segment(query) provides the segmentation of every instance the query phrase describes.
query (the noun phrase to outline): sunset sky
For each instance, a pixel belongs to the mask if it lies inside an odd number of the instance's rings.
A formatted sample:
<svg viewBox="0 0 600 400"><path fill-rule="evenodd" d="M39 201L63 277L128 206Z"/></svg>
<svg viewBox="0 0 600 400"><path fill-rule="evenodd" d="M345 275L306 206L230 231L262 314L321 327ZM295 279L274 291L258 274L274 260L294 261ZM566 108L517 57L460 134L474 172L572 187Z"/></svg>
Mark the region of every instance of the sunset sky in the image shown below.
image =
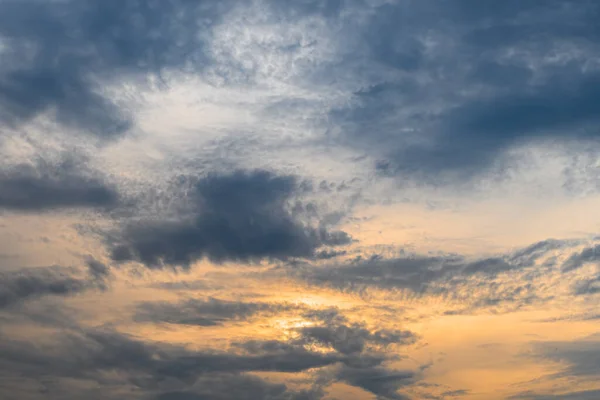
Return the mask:
<svg viewBox="0 0 600 400"><path fill-rule="evenodd" d="M514 400L600 400L600 1L589 0L0 0L0 400L392 400L419 399Z"/></svg>

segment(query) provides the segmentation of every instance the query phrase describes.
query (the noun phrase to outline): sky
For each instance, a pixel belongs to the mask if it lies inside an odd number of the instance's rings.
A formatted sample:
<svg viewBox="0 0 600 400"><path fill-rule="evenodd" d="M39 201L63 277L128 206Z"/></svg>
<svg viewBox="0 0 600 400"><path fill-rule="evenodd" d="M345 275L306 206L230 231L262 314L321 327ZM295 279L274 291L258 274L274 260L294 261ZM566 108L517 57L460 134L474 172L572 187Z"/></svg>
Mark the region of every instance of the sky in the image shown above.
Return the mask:
<svg viewBox="0 0 600 400"><path fill-rule="evenodd" d="M7 400L77 400L383 400L430 399L593 400L600 396L600 7L592 0L0 0L0 398Z"/></svg>

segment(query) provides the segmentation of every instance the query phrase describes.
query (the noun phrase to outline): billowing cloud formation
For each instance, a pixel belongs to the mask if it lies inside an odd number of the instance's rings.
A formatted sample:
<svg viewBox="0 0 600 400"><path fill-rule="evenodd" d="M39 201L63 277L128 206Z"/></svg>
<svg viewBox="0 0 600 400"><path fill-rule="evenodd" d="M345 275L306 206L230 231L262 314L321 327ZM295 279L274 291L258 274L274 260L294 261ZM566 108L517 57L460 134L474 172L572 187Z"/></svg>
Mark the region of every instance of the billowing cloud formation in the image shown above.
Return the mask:
<svg viewBox="0 0 600 400"><path fill-rule="evenodd" d="M285 259L293 257L312 257L317 248L327 245L341 245L350 243L350 237L343 232L329 231L324 227L314 228L306 225L294 217L287 203L300 188L293 176L279 176L271 172L258 170L249 172L239 171L228 174L210 175L200 180L193 189L191 215L183 215L181 220L152 223L144 222L126 227L113 246L112 257L115 261L138 261L151 268L159 268L165 265L188 267L195 261L205 257L215 262L234 261L251 262L263 259Z"/></svg>
<svg viewBox="0 0 600 400"><path fill-rule="evenodd" d="M37 212L68 208L94 208L107 209L118 206L119 200L119 195L116 188L106 183L89 170L83 162L70 159L66 159L57 164L40 160L33 164L22 164L11 167L4 167L0 172L0 208L23 212Z"/></svg>

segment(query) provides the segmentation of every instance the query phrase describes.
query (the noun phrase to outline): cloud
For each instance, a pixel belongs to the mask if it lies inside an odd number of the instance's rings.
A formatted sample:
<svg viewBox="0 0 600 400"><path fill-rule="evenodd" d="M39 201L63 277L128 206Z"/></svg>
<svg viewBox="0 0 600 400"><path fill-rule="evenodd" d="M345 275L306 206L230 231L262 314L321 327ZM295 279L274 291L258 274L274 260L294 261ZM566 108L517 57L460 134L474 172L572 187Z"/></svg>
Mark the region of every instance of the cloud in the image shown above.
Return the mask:
<svg viewBox="0 0 600 400"><path fill-rule="evenodd" d="M335 107L330 114L340 130L343 143L360 150L377 160L376 167L380 173L442 184L466 181L504 166L505 159L511 150L547 139L586 142L597 140L600 73L594 62L598 50L593 44L599 33L593 17L599 13L598 5L590 2L559 1L522 3L510 1L499 4L487 0L475 6L469 1L440 4L431 1L409 3L388 3L371 9L360 23L335 20L344 26L349 25L347 39L337 44L345 76L349 76L347 87L355 87L349 107ZM549 54L561 54L558 58L551 58ZM362 7L351 9L359 14Z"/></svg>
<svg viewBox="0 0 600 400"><path fill-rule="evenodd" d="M574 262L579 263L582 257L590 251L580 248L584 241L548 239L513 251L486 257L463 256L459 254L412 254L386 258L379 255L337 261L319 265L310 263L286 265L270 272L277 272L312 286L324 287L368 297L383 291L386 296L407 296L411 298L434 297L447 303L446 315L452 315L488 311L498 313L508 312L576 294L595 294L598 288L596 275L577 275L574 270L563 267ZM565 287L550 289L558 280L566 283Z"/></svg>
<svg viewBox="0 0 600 400"><path fill-rule="evenodd" d="M556 375L562 376L597 379L600 374L600 335L596 334L579 340L569 341L554 341L534 343L534 356L547 360L567 365L562 371Z"/></svg>
<svg viewBox="0 0 600 400"><path fill-rule="evenodd" d="M116 239L111 238L112 258L116 261L138 261L150 268L161 268L165 266L180 266L189 268L192 263L205 257L214 262L235 261L249 263L264 259L276 259L283 260L294 257L311 258L319 247L349 244L351 239L346 233L339 231L329 231L325 225L315 228L307 225L293 215L289 209L288 202L301 190L295 177L284 175L280 176L264 170L256 170L209 175L199 180L192 189L190 215L184 215L176 221L143 222L126 226Z"/></svg>
<svg viewBox="0 0 600 400"><path fill-rule="evenodd" d="M318 321L318 325L304 327L296 329L299 336L296 342L306 345L316 344L334 349L339 353L347 355L357 354L370 351L385 352L389 345L408 345L413 344L419 339L413 332L409 331L380 329L376 330L369 330L363 323L351 323L335 309L326 309L306 312L305 317Z"/></svg>
<svg viewBox="0 0 600 400"><path fill-rule="evenodd" d="M586 248L577 253L575 253L568 258L564 263L562 267L563 272L568 272L576 270L580 268L587 263L597 263L600 259L600 244L595 246Z"/></svg>
<svg viewBox="0 0 600 400"><path fill-rule="evenodd" d="M20 303L27 300L39 298L45 296L58 296L62 297L75 295L96 287L99 282L75 277L72 271L64 268L54 267L46 268L32 268L0 273L0 309L9 307Z"/></svg>
<svg viewBox="0 0 600 400"><path fill-rule="evenodd" d="M590 279L584 279L578 282L575 286L574 294L579 295L592 295L600 293L600 275Z"/></svg>
<svg viewBox="0 0 600 400"><path fill-rule="evenodd" d="M513 396L509 399L533 400L593 400L597 399L600 394L600 390L590 390L586 391L576 391L560 394L536 394L532 392L528 392Z"/></svg>
<svg viewBox="0 0 600 400"><path fill-rule="evenodd" d="M54 163L38 160L32 164L21 164L10 167L3 167L0 171L0 209L22 212L38 212L69 208L102 208L107 209L115 207L119 204L120 197L116 189L98 177L81 161L73 159L65 159L58 163Z"/></svg>
<svg viewBox="0 0 600 400"><path fill-rule="evenodd" d="M397 400L405 400L411 398L397 392L403 387L413 383L416 377L415 373L411 371L394 371L382 367L360 368L346 366L340 369L338 373L338 378L347 382L351 385L359 387L368 391L382 399Z"/></svg>
<svg viewBox="0 0 600 400"><path fill-rule="evenodd" d="M206 326L212 326L219 325L231 321L242 321L257 315L268 314L276 314L288 310L294 309L293 305L280 304L228 301L213 298L209 298L205 300L192 299L177 303L157 302L146 302L139 305L136 314L135 319L139 321L162 322L173 324L180 324Z"/></svg>
<svg viewBox="0 0 600 400"><path fill-rule="evenodd" d="M185 392L176 391L163 393L157 396L156 400L220 400L231 399L248 400L257 399L290 400L315 400L323 398L323 394L319 389L305 390L291 390L283 384L274 384L253 376L245 375L216 374L200 378L195 384L193 389Z"/></svg>
<svg viewBox="0 0 600 400"><path fill-rule="evenodd" d="M97 392L95 398L121 398L123 391L135 388L138 394L160 398L227 398L228 393L238 393L242 387L253 391L247 394L256 396L266 390L284 397L289 395L293 399L313 398L314 391L289 391L282 385L269 384L257 378L245 377L244 372L259 371L299 372L308 369L326 366L338 361L340 357L334 354L323 354L310 352L297 347L290 347L278 352L245 355L230 352L208 351L193 351L181 347L140 341L111 330L80 329L66 330L57 335L49 338L53 344L52 349L24 341L3 337L0 346L0 368L3 372L3 382L8 382L0 391L4 396L5 388L10 388L13 382L26 380L52 382L45 390L42 398L55 398L74 399L95 394L85 383L93 382L102 385L102 393ZM8 397L23 394L26 387L18 386L18 392L6 390ZM226 379L231 379L232 386L227 388L222 385ZM118 371L119 379L111 378L111 371ZM212 391L221 388L224 392Z"/></svg>
<svg viewBox="0 0 600 400"><path fill-rule="evenodd" d="M131 0L41 2L34 0L8 0L0 3L0 34L3 62L0 72L0 121L12 126L16 126L45 112L51 112L59 123L75 130L105 138L120 136L133 124L133 117L102 90L103 85L117 83L123 78L141 76L151 73L159 74L165 69L182 67L186 62L200 65L203 58L201 33L218 17L217 4L191 2L184 0L148 3Z"/></svg>

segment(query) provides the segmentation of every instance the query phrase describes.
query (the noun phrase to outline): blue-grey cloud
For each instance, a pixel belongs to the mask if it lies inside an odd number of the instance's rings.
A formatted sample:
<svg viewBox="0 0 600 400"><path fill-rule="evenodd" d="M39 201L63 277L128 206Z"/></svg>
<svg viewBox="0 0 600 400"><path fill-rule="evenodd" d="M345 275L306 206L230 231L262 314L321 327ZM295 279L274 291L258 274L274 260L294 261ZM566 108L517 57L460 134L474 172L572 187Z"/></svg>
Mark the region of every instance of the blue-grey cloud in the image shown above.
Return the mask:
<svg viewBox="0 0 600 400"><path fill-rule="evenodd" d="M588 247L572 255L563 263L562 268L563 272L567 272L579 269L583 266L588 263L598 263L600 260L600 245L595 245L597 246Z"/></svg>
<svg viewBox="0 0 600 400"><path fill-rule="evenodd" d="M95 276L88 278L77 277L73 272L65 268L53 267L28 268L9 272L0 273L0 309L16 305L28 300L35 299L45 296L54 296L65 297L75 295L91 289L102 289L104 286L104 281Z"/></svg>
<svg viewBox="0 0 600 400"><path fill-rule="evenodd" d="M164 69L183 66L185 62L201 65L203 43L198 33L218 18L218 10L224 3L181 0L161 2L141 2L134 0L118 0L99 1L95 0L47 2L33 0L9 0L0 2L0 34L3 62L0 68L0 122L15 126L45 111L53 112L57 121L70 128L102 137L114 137L126 131L132 125L132 115L101 93L102 85L120 79L153 73L160 74Z"/></svg>
<svg viewBox="0 0 600 400"><path fill-rule="evenodd" d="M118 206L120 199L117 189L89 170L85 164L78 160L68 159L56 164L40 160L31 165L25 164L9 167L4 167L0 172L0 209L11 210L21 212L37 212L69 208L89 208L108 209Z"/></svg>
<svg viewBox="0 0 600 400"><path fill-rule="evenodd" d="M116 261L138 261L151 268L160 268L166 265L188 267L195 261L205 257L215 262L233 261L252 262L262 259L286 259L294 257L312 258L319 247L350 244L351 238L344 232L328 230L327 226L313 227L307 225L293 215L288 206L288 201L302 190L294 176L280 176L268 171L256 170L210 175L198 181L193 188L191 215L184 215L181 220L129 225L112 242L112 258Z"/></svg>
<svg viewBox="0 0 600 400"><path fill-rule="evenodd" d="M559 394L537 394L534 392L527 392L516 395L510 397L510 399L517 400L593 400L597 399L600 395L600 390L588 390L584 391L575 391Z"/></svg>
<svg viewBox="0 0 600 400"><path fill-rule="evenodd" d="M566 365L562 371L557 374L560 376L596 378L600 375L600 335L596 334L579 340L569 341L562 341L542 342L534 344L534 356Z"/></svg>
<svg viewBox="0 0 600 400"><path fill-rule="evenodd" d="M54 344L51 349L33 344L25 340L2 336L0 343L0 366L5 382L29 380L35 381L43 377L55 383L40 394L39 398L77 398L83 394L94 395L76 382L93 382L106 385L106 371L118 371L121 377L103 390L103 398L118 398L117 394L134 387L143 398L203 398L212 399L229 398L244 387L255 397L267 391L277 399L321 399L325 393L320 388L338 380L360 387L390 399L403 398L395 390L414 381L415 374L389 370L380 365L390 357L365 350L348 352L334 351L317 352L310 350L300 340L276 341L253 340L233 344L228 351L208 350L195 351L179 346L142 341L114 331L84 328L74 326L49 338ZM290 390L283 385L268 384L256 378L246 378L246 372L270 371L294 373L319 368L320 376L315 378L312 389L296 391ZM358 330L359 336L369 341L406 344L406 335L397 338L376 333L365 336ZM219 383L231 378L231 387L226 387ZM25 394L25 387L17 385L19 391L11 393ZM9 393L0 387L0 394ZM338 315L330 312L321 315ZM357 335L350 335L349 342Z"/></svg>
<svg viewBox="0 0 600 400"><path fill-rule="evenodd" d="M347 70L353 74L357 64L374 72L372 76L357 73L356 78L364 86L355 92L355 107L336 109L332 114L344 133L345 143L356 147L378 159L376 166L381 173L443 183L451 178L469 179L497 165L509 150L535 141L547 139L589 141L597 141L600 124L598 112L600 82L598 69L586 67L599 53L594 44L599 33L595 20L600 8L595 2L560 1L544 2L481 2L465 1L440 4L432 1L387 4L374 9L363 34L351 36L343 45ZM549 62L548 54L571 51L565 62Z"/></svg>
<svg viewBox="0 0 600 400"><path fill-rule="evenodd" d="M213 326L222 324L231 321L242 321L260 314L276 314L299 308L292 305L273 303L266 303L231 301L222 300L214 298L209 298L205 300L192 299L177 303L157 302L146 302L139 305L137 309L135 319L139 321L162 322L173 324L180 324L204 326Z"/></svg>
<svg viewBox="0 0 600 400"><path fill-rule="evenodd" d="M248 375L238 374L215 374L200 378L193 388L187 391L174 391L162 393L155 398L158 400L222 400L229 399L244 400L261 399L284 400L317 400L323 398L324 394L319 388L305 390L291 390L286 385L282 384L271 383L260 378Z"/></svg>

